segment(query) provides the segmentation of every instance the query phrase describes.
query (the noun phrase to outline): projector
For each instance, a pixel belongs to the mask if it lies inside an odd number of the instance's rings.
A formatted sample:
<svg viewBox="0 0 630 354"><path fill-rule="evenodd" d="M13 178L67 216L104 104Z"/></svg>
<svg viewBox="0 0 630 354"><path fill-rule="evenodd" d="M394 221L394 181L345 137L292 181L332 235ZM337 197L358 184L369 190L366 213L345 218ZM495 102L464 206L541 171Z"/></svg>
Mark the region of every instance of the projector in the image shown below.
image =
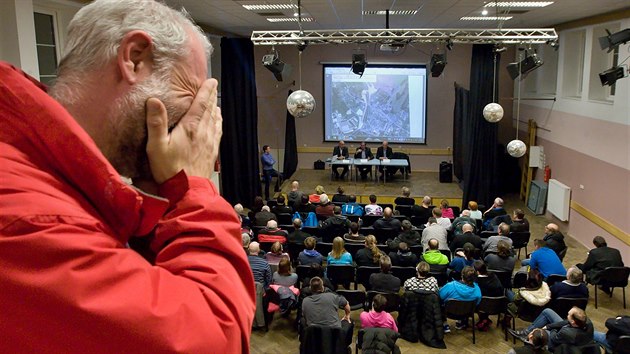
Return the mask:
<svg viewBox="0 0 630 354"><path fill-rule="evenodd" d="M403 43L385 43L380 45L380 51L389 52L398 52L400 49L405 47L405 44Z"/></svg>

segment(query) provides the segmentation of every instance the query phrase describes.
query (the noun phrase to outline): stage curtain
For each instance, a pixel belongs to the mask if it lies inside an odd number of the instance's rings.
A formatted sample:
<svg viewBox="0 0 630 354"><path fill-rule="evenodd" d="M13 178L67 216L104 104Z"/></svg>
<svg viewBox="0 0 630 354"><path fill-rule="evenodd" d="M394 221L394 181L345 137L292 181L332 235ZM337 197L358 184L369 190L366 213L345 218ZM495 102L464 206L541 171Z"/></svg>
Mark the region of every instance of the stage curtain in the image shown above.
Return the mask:
<svg viewBox="0 0 630 354"><path fill-rule="evenodd" d="M223 134L220 147L221 165L222 194L231 204L240 203L247 207L251 206L255 197L260 194L261 190L257 133L257 126L258 116L253 43L248 38L230 38L222 37L221 42L221 62L222 66L221 95L221 108L223 119Z"/></svg>
<svg viewBox="0 0 630 354"><path fill-rule="evenodd" d="M464 176L463 171L464 167L465 155L468 151L464 145L464 137L467 136L466 131L468 127L465 123L467 122L468 110L468 105L469 91L455 82L455 97L453 133L453 165L455 177L460 181L464 181Z"/></svg>
<svg viewBox="0 0 630 354"><path fill-rule="evenodd" d="M285 179L289 179L297 169L298 161L297 142L296 135L296 131L295 118L287 110L286 117L285 142L284 162L283 169L283 174ZM290 96L293 91L289 89L288 96Z"/></svg>
<svg viewBox="0 0 630 354"><path fill-rule="evenodd" d="M471 199L487 206L492 205L494 198L498 196L499 189L498 176L498 155L497 151L498 127L496 123L488 123L483 116L483 107L492 101L494 53L492 45L474 44L472 53L469 102L467 119L463 126L469 128L463 130L464 135L462 147L466 152L463 165L464 187L463 201L465 206ZM497 54L497 71L499 68L500 58Z"/></svg>

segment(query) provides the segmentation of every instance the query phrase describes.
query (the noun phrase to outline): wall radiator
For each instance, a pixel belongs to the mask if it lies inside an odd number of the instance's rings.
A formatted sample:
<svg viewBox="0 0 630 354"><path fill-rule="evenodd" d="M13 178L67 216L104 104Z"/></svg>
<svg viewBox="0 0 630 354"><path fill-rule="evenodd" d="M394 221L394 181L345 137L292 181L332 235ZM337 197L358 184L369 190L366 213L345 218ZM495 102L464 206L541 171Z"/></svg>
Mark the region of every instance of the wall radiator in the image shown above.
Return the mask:
<svg viewBox="0 0 630 354"><path fill-rule="evenodd" d="M550 212L562 221L568 221L569 216L570 200L571 188L558 181L554 179L550 179L549 182L547 202L547 210Z"/></svg>

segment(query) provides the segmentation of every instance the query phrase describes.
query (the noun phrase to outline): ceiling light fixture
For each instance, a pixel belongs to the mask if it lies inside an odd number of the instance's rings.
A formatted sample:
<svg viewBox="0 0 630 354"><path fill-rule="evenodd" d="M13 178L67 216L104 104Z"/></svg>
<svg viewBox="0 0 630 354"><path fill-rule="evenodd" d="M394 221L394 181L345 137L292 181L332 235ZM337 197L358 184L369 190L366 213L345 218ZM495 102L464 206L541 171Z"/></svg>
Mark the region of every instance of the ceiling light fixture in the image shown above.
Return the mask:
<svg viewBox="0 0 630 354"><path fill-rule="evenodd" d="M538 54L534 53L529 56L526 50L525 52L525 57L522 61L508 64L506 67L510 76L513 80L517 78L522 75L525 75L536 69L544 64L543 60L536 55Z"/></svg>
<svg viewBox="0 0 630 354"><path fill-rule="evenodd" d="M246 9L252 11L278 10L290 10L297 9L297 6L293 4L243 4L242 6Z"/></svg>
<svg viewBox="0 0 630 354"><path fill-rule="evenodd" d="M612 86L617 80L628 76L628 71L627 67L623 66L616 66L603 72L599 74L600 80L603 86Z"/></svg>
<svg viewBox="0 0 630 354"><path fill-rule="evenodd" d="M536 7L540 8L545 7L554 3L554 1L501 1L497 2L493 1L494 2L489 2L484 5L484 7L501 7L518 8L516 7L525 8L531 8Z"/></svg>
<svg viewBox="0 0 630 354"><path fill-rule="evenodd" d="M513 18L513 16L465 16L460 18L460 20L465 21L505 21L509 20Z"/></svg>
<svg viewBox="0 0 630 354"><path fill-rule="evenodd" d="M353 73L362 77L363 74L368 63L367 62L365 53L353 53L352 56L352 63L351 70Z"/></svg>
<svg viewBox="0 0 630 354"><path fill-rule="evenodd" d="M444 54L432 54L430 62L430 70L433 78L434 77L439 77L443 72L447 63L447 59L446 52L442 53Z"/></svg>
<svg viewBox="0 0 630 354"><path fill-rule="evenodd" d="M628 28L612 34L606 28L607 36L599 37L599 41L601 49L608 49L609 53L621 44L625 44L626 42L630 41L630 28Z"/></svg>
<svg viewBox="0 0 630 354"><path fill-rule="evenodd" d="M488 11L487 9L483 9L481 13L483 16L487 16L488 15Z"/></svg>
<svg viewBox="0 0 630 354"><path fill-rule="evenodd" d="M282 62L279 58L278 52L272 46L271 53L263 56L262 62L265 67L272 72L277 81L283 81L283 79L289 76L292 68L291 65Z"/></svg>
<svg viewBox="0 0 630 354"><path fill-rule="evenodd" d="M417 12L417 10L389 10L389 15L415 15ZM363 11L362 14L365 15L379 15L383 16L387 14L387 10L370 10L366 11Z"/></svg>
<svg viewBox="0 0 630 354"><path fill-rule="evenodd" d="M298 22L298 18L294 17L269 17L268 16L267 21L274 23L287 22ZM303 22L314 22L313 18L309 17L302 17L301 20Z"/></svg>

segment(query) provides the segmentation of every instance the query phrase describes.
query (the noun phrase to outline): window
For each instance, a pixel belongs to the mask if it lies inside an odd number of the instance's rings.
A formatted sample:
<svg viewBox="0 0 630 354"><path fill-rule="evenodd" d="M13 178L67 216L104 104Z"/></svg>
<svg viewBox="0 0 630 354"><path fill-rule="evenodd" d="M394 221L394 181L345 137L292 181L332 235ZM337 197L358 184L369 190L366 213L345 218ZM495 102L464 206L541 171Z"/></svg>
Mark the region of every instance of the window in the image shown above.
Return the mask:
<svg viewBox="0 0 630 354"><path fill-rule="evenodd" d="M614 97L616 83L611 86L602 86L599 76L600 73L617 65L618 61L619 47L609 53L605 50L602 50L599 44L599 38L607 35L606 31L607 29L612 33L620 31L620 23L608 24L595 27L592 32L592 43L590 72L589 83L589 100L609 101L612 102Z"/></svg>
<svg viewBox="0 0 630 354"><path fill-rule="evenodd" d="M564 59L563 62L563 78L562 82L563 86L562 93L564 97L573 97L578 98L582 97L582 86L584 66L585 39L586 37L585 30L578 30L576 31L568 32L565 36L564 40L559 41L564 44L563 47Z"/></svg>
<svg viewBox="0 0 630 354"><path fill-rule="evenodd" d="M56 73L58 61L58 51L56 37L56 33L55 18L54 14L35 12L34 17L38 62L40 77L40 81L45 84L50 85L56 77Z"/></svg>

